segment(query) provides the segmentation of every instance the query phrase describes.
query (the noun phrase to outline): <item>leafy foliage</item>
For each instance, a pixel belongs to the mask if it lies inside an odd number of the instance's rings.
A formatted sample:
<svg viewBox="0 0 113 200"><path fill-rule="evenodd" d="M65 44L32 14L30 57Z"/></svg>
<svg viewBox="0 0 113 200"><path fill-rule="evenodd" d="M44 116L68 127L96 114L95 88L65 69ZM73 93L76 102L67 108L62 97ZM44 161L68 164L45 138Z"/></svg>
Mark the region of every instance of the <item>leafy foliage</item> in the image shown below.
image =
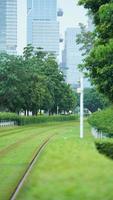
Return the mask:
<svg viewBox="0 0 113 200"><path fill-rule="evenodd" d="M111 104L107 98L103 95L99 93L96 89L97 88L84 88L84 108L88 109L91 113L92 111L92 113L97 111L98 110L103 109L111 105ZM78 99L77 97L77 103L78 101L77 105L80 106L80 97L81 96L77 95Z"/></svg>
<svg viewBox="0 0 113 200"><path fill-rule="evenodd" d="M21 126L23 125L32 124L36 124L50 122L54 122L69 121L73 121L73 120L77 121L78 119L78 115L61 115L49 116L45 115L39 116L41 115L35 116L21 116L14 113L2 112L0 112L0 121L15 121L16 123L17 124Z"/></svg>
<svg viewBox="0 0 113 200"><path fill-rule="evenodd" d="M84 107L91 111L92 112L94 112L98 110L98 109L102 109L110 105L109 101L102 95L97 91L96 90L95 88L86 88L84 91Z"/></svg>
<svg viewBox="0 0 113 200"><path fill-rule="evenodd" d="M97 13L101 5L103 5L107 3L111 2L111 0L95 0L97 1L91 0L79 0L79 5L84 5L84 7L90 10L90 12L91 10L93 14Z"/></svg>
<svg viewBox="0 0 113 200"><path fill-rule="evenodd" d="M54 116L23 116L19 117L18 124L19 122L19 125L35 124L50 122L56 122L71 121L76 120L76 121L78 120L78 116L76 115L56 115Z"/></svg>
<svg viewBox="0 0 113 200"><path fill-rule="evenodd" d="M91 33L93 32L87 30L86 26L84 24L80 23L79 26L81 30L81 33L77 35L77 41L76 39L77 44L80 44L80 49L82 52L82 56L84 56L88 54L91 50L93 46L95 38L95 33Z"/></svg>
<svg viewBox="0 0 113 200"><path fill-rule="evenodd" d="M93 83L96 85L100 92L101 92L107 96L108 96L111 101L113 100L113 65L112 54L113 56L113 40L111 40L105 45L99 45L92 50L90 54L85 60L85 69L86 67L88 71Z"/></svg>
<svg viewBox="0 0 113 200"><path fill-rule="evenodd" d="M19 117L18 115L14 113L4 112L0 112L0 121L18 121Z"/></svg>
<svg viewBox="0 0 113 200"><path fill-rule="evenodd" d="M33 115L37 115L37 112L41 110L48 111L49 113L53 113L57 112L57 106L59 106L60 112L64 111L68 111L72 109L76 104L76 99L70 87L65 83L64 78L59 69L56 60L54 56L46 53L39 49L34 50L34 48L29 44L24 50L23 56L15 56L4 54L0 54L0 109L4 111L4 110L18 113L21 111L32 111Z"/></svg>
<svg viewBox="0 0 113 200"><path fill-rule="evenodd" d="M98 90L109 98L112 103L113 101L113 61L112 57L113 53L113 23L112 19L113 15L113 2L110 0L97 0L96 2L92 0L80 0L79 3L80 5L84 5L84 7L88 9L91 12L94 19L95 31L94 30L95 36L95 38L93 42L93 47L84 60L84 64L79 66L84 70L88 71L88 75L90 78L92 82L92 84L95 84ZM84 44L84 41L79 41L79 42Z"/></svg>
<svg viewBox="0 0 113 200"><path fill-rule="evenodd" d="M101 132L101 131L106 134L109 135L113 135L113 107L111 107L109 108L104 110L99 112L100 111L96 112L90 116L88 120L92 127L96 128L97 130Z"/></svg>
<svg viewBox="0 0 113 200"><path fill-rule="evenodd" d="M99 151L99 153L103 154L112 159L113 159L113 141L111 140L112 141L108 140L107 140L105 141L97 141L95 142L97 150Z"/></svg>

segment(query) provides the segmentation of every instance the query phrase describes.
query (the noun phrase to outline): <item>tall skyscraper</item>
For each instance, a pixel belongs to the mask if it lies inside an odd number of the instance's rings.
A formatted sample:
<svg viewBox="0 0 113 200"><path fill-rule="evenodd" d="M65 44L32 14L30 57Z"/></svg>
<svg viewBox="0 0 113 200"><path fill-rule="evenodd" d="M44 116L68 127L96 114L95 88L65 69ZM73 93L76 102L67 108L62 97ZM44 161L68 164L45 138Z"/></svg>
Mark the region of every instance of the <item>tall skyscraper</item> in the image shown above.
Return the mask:
<svg viewBox="0 0 113 200"><path fill-rule="evenodd" d="M65 47L63 53L63 66L63 71L65 76L66 82L72 86L72 88L76 88L78 84L78 81L80 77L80 73L78 67L78 65L82 63L82 57L80 49L80 46L76 44L77 34L81 33L80 32L80 28L68 28L65 33ZM85 87L89 87L89 84L87 80L85 80L84 83L85 83Z"/></svg>
<svg viewBox="0 0 113 200"><path fill-rule="evenodd" d="M30 43L35 47L41 47L44 51L56 54L57 56L59 53L59 24L57 21L57 0L28 0L28 43Z"/></svg>
<svg viewBox="0 0 113 200"><path fill-rule="evenodd" d="M80 29L78 28L68 28L65 33L65 51L64 49L65 55L62 56L65 58L65 62L63 61L65 64L64 69L66 77L66 82L72 86L73 88L77 86L77 82L79 78L80 72L79 74L78 65L79 64L81 63L81 53L80 53L78 45L76 43L76 36L79 32L80 34Z"/></svg>
<svg viewBox="0 0 113 200"><path fill-rule="evenodd" d="M10 54L22 54L23 50L23 49L26 45L27 40L26 35L27 31L26 33L27 26L26 28L27 22L27 0L0 0L0 52L2 52L4 51Z"/></svg>

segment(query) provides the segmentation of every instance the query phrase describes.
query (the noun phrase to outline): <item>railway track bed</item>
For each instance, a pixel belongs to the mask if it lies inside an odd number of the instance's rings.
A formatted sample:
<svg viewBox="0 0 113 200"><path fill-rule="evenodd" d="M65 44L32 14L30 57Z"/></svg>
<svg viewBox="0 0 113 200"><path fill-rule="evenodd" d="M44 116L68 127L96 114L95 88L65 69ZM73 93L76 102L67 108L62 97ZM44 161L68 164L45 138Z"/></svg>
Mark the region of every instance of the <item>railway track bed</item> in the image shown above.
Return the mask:
<svg viewBox="0 0 113 200"><path fill-rule="evenodd" d="M82 200L96 200L94 199L103 200L109 200L113 199L113 194L112 190L113 186L112 182L113 172L113 161L108 159L102 155L98 153L95 147L94 142L89 125L85 121L85 137L82 141L79 137L79 122L65 122L52 126L46 124L46 125L40 129L36 127L31 131L29 128L29 135L25 136L25 141L19 144L14 148L10 151L7 151L4 156L0 156L0 200L13 200L11 199L20 200L75 200L73 199ZM15 140L16 141L23 139L23 134L21 133ZM36 132L36 137L31 138L27 139L31 134L35 135ZM57 135L49 140L48 142L49 137L52 137L55 133ZM4 140L10 138L9 136L5 137L4 135ZM16 137L16 133L12 136L11 137Z"/></svg>
<svg viewBox="0 0 113 200"><path fill-rule="evenodd" d="M10 197L9 200L16 200L16 198L19 192L23 185L29 174L36 162L38 162L40 156L43 151L51 140L56 134L54 134L50 136L43 141L41 145L37 148L37 152L36 152L28 166L25 171L23 175L15 188Z"/></svg>

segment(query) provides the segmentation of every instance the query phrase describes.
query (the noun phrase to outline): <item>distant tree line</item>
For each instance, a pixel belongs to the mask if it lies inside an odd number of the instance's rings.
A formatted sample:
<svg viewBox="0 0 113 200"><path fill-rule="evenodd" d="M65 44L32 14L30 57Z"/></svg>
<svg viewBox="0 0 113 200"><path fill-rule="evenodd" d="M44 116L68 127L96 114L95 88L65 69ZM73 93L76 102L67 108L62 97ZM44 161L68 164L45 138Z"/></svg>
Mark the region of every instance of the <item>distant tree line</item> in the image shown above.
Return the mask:
<svg viewBox="0 0 113 200"><path fill-rule="evenodd" d="M109 101L105 96L101 94L93 87L94 88L85 88L84 91L84 108L87 108L90 112L94 112L98 110L99 109L103 109L109 106L110 106L110 102ZM78 104L76 105L80 106L80 98L78 95Z"/></svg>
<svg viewBox="0 0 113 200"><path fill-rule="evenodd" d="M40 48L35 50L30 44L24 50L23 56L19 56L9 55L5 53L0 53L0 111L7 111L19 113L21 111L27 112L31 111L36 116L38 112L42 110L50 114L58 112L56 111L63 112L68 112L69 110L73 110L76 105L77 100L75 95L69 85L65 83L63 75L59 70L58 65L54 56L50 54L43 52Z"/></svg>

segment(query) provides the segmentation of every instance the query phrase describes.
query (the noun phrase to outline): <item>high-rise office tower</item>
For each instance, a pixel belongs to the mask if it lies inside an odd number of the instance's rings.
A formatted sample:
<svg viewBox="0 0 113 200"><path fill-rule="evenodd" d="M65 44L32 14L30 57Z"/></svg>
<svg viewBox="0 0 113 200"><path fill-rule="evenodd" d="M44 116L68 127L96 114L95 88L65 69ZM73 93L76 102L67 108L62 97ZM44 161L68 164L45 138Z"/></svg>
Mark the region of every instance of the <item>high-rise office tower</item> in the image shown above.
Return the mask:
<svg viewBox="0 0 113 200"><path fill-rule="evenodd" d="M78 81L80 77L80 73L78 67L78 65L82 63L82 57L80 49L80 46L76 44L77 34L81 33L80 32L80 28L68 28L65 33L65 47L63 53L63 66L62 64L64 74L65 76L66 82L72 86L72 88L76 88L78 84ZM87 80L84 80L84 83L85 87L89 87L89 84Z"/></svg>
<svg viewBox="0 0 113 200"><path fill-rule="evenodd" d="M48 52L53 53L56 55L60 54L59 53L59 24L57 20L57 0L28 0L28 38L27 42L30 43L35 47L41 47L44 51Z"/></svg>
<svg viewBox="0 0 113 200"><path fill-rule="evenodd" d="M10 54L22 54L24 46L25 48L27 41L26 33L27 34L27 12L27 0L0 0L0 52L4 52L4 51Z"/></svg>
<svg viewBox="0 0 113 200"><path fill-rule="evenodd" d="M65 33L65 51L64 49L65 55L65 64L64 69L66 77L66 82L72 86L74 89L77 85L77 82L80 76L80 74L78 68L78 64L82 63L81 62L81 53L80 53L78 45L76 43L76 36L79 32L80 34L80 29L78 28L68 28Z"/></svg>

